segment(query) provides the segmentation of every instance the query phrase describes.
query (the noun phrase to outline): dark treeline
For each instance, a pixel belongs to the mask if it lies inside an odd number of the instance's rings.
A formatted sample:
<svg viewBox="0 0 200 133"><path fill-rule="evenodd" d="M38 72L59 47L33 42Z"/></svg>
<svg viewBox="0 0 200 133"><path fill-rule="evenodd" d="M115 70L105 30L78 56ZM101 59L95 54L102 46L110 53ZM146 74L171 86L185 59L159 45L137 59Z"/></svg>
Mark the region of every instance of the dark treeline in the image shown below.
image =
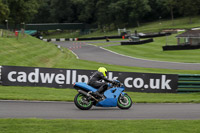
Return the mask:
<svg viewBox="0 0 200 133"><path fill-rule="evenodd" d="M140 22L146 22L153 21L161 19L167 19L171 18L173 23L173 19L179 17L185 16L189 16L190 20L187 21L192 22L191 20L192 16L198 15L200 11L200 0L0 0L0 21L3 25L7 19L11 23L15 24L28 23L76 23L97 24L100 28L107 27L112 28L128 26L140 26Z"/></svg>

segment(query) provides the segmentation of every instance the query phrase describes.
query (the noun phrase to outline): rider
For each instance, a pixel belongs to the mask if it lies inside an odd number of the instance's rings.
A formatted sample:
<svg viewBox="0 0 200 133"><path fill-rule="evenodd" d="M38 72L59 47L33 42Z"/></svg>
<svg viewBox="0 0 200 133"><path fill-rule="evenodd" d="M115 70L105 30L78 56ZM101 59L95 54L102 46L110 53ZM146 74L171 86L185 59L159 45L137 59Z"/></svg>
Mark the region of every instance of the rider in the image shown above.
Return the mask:
<svg viewBox="0 0 200 133"><path fill-rule="evenodd" d="M94 94L98 96L103 97L102 94L106 89L107 91L108 85L104 82L101 81L103 80L107 82L114 83L116 82L111 80L110 80L106 78L107 74L107 69L104 67L100 67L99 66L98 71L94 72L91 76L89 81L88 84L89 85L93 87L98 89Z"/></svg>

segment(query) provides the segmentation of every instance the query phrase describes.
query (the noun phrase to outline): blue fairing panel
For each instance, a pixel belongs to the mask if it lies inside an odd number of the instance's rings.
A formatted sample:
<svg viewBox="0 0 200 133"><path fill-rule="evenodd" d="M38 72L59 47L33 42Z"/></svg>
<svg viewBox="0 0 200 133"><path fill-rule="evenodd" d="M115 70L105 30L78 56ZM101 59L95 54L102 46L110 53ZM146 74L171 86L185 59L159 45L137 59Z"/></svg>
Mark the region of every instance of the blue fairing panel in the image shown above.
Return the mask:
<svg viewBox="0 0 200 133"><path fill-rule="evenodd" d="M76 86L84 89L88 91L96 92L98 90L90 86L85 83L81 82L76 82L74 86Z"/></svg>
<svg viewBox="0 0 200 133"><path fill-rule="evenodd" d="M101 101L100 102L96 104L96 106L105 107L116 107L117 105L117 98L106 98L105 100Z"/></svg>
<svg viewBox="0 0 200 133"><path fill-rule="evenodd" d="M117 101L120 94L124 92L121 92L125 89L123 88L110 88L110 89L104 92L104 94L106 97L106 99L102 101L100 101L100 102L96 104L96 106L105 107L116 107L117 105Z"/></svg>

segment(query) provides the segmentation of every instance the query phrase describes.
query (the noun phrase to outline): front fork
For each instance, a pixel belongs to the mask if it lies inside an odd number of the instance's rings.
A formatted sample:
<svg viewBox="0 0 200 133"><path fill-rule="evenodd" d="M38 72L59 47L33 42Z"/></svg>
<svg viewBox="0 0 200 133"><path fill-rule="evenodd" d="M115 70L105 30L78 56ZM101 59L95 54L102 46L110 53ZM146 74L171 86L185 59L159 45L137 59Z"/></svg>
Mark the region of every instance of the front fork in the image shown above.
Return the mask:
<svg viewBox="0 0 200 133"><path fill-rule="evenodd" d="M124 95L127 93L123 92L120 94L120 99L124 99Z"/></svg>

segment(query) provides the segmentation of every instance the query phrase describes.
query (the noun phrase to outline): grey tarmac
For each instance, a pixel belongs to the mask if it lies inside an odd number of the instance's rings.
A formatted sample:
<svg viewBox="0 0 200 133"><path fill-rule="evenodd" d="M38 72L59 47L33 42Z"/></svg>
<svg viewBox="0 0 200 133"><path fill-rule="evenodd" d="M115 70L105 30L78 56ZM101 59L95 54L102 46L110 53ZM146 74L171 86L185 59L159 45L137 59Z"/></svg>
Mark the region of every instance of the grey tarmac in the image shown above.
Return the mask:
<svg viewBox="0 0 200 133"><path fill-rule="evenodd" d="M93 61L110 64L124 66L131 66L136 67L153 68L170 69L185 70L200 70L200 63L177 63L173 62L157 61L141 59L136 58L122 55L119 54L105 49L103 47L91 45L87 42L74 42L66 41L64 42L54 42L54 43L63 47L68 48L76 54L79 59Z"/></svg>
<svg viewBox="0 0 200 133"><path fill-rule="evenodd" d="M133 104L129 110L122 110L116 107L110 107L112 108L106 107L107 108L99 107L92 107L91 110L85 110L87 111L80 110L75 106L73 102L46 101L43 102L39 101L20 101L4 100L0 100L0 118L31 118L54 119L93 119L116 120L123 120L146 119L167 119L190 120L200 120L200 104L186 103L151 103L145 104L147 103L141 103Z"/></svg>

